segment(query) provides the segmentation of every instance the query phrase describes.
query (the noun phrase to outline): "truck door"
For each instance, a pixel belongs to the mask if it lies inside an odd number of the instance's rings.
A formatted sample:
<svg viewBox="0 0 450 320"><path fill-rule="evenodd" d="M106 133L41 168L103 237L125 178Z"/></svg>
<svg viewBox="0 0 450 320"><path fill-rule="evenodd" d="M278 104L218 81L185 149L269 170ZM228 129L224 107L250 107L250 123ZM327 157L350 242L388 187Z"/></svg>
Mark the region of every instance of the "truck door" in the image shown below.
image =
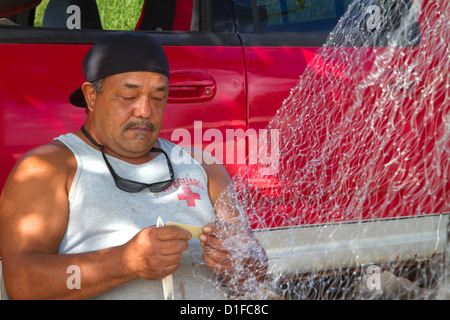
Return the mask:
<svg viewBox="0 0 450 320"><path fill-rule="evenodd" d="M413 56L414 49L421 41L419 24L413 1L402 0L389 3L378 1L322 0L318 1L260 0L251 1L239 0L237 6L238 31L243 43L247 75L248 101L248 129L271 136L279 130L278 140L269 138L267 152L271 152L270 143L278 145L283 154L268 159L267 163L249 164L249 192L259 206L255 206L253 215L262 228L354 220L392 217L401 214L394 208L400 203L394 198L389 205L383 202L387 194L397 193L389 185L396 176L396 170L407 171L414 166L411 161L403 161L401 170L391 162L397 152L388 146L379 160L379 167L389 168L370 187L362 172L369 167L371 150L363 151L363 144L378 143L381 150L384 145L374 140L363 126L352 128L356 123L349 123L348 128L359 133L336 135L349 114L349 109L359 106L356 112L366 112L358 121L365 122L380 102L375 101L389 93L392 101L396 101L403 108L409 108L417 97L416 89L420 87L413 79L405 80L409 85L406 93L395 75L404 74L410 77L413 72L405 72ZM367 195L363 205L370 207L362 215L345 213L340 209L345 202L364 189ZM373 84L366 79L369 73L382 68L383 56L392 63L383 67L389 71L379 77L379 83ZM356 134L364 135L367 140L360 143L362 150L355 152ZM401 126L395 139L410 135L409 127ZM377 127L389 127L388 120L378 118ZM402 215L412 214L417 210L415 202ZM400 33L402 23L410 23L407 31ZM393 111L396 106L385 104L387 110ZM262 169L272 166L273 175ZM410 184L407 177L400 184ZM383 141L390 140L395 144L393 135ZM385 83L398 83L398 86L390 86ZM394 34L399 38L393 41Z"/></svg>
<svg viewBox="0 0 450 320"><path fill-rule="evenodd" d="M148 32L157 38L166 49L171 69L170 92L161 136L178 144L206 149L225 162L226 150L221 148L227 144L226 130L246 130L246 113L245 76L241 43L234 32L233 7L225 2L193 1L167 1L164 6L155 6L156 1L145 1L141 16L136 25L136 32ZM99 14L92 11L92 4L87 0L88 7L83 7L83 1L61 1L51 0L44 15L43 28L32 25L0 25L0 32L0 131L1 138L0 157L1 166L0 183L1 188L15 162L27 151L36 146L51 142L53 138L61 134L78 130L86 118L84 111L71 105L68 100L71 91L84 81L81 63L85 54L95 41L114 30L94 29L82 29L86 26L106 27L106 21L89 21L99 18ZM246 163L241 164L230 161L226 166L232 176ZM235 151L235 144L231 140L229 153ZM76 17L81 17L79 24Z"/></svg>

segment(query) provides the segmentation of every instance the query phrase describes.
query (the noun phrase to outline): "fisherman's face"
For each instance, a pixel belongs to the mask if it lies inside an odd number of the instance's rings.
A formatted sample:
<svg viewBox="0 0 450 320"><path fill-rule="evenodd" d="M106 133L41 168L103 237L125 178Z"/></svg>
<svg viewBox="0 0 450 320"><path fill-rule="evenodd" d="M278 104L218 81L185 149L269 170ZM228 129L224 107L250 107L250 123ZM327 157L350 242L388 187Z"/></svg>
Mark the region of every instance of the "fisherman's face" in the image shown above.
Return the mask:
<svg viewBox="0 0 450 320"><path fill-rule="evenodd" d="M130 72L109 76L104 79L101 93L96 93L93 106L89 106L90 114L93 118L95 134L101 144L105 145L110 152L120 157L137 158L147 154L154 145L161 129L167 101L169 85L168 77L159 73L145 72Z"/></svg>

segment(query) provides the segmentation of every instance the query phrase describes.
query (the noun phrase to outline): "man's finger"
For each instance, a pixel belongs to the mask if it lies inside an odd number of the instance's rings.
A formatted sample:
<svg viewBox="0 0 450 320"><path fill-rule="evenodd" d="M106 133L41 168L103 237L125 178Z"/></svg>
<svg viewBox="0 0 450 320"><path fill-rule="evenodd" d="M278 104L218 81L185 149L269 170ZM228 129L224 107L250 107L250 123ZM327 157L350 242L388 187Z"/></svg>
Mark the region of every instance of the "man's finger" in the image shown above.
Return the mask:
<svg viewBox="0 0 450 320"><path fill-rule="evenodd" d="M184 240L167 240L163 242L161 242L161 247L159 248L159 252L163 255L175 255L183 252L188 249L188 241Z"/></svg>
<svg viewBox="0 0 450 320"><path fill-rule="evenodd" d="M204 238L204 242L203 240L202 245L205 249L208 247L212 249L210 250L215 250L223 253L227 253L229 251L225 245L224 247L223 241L224 240L219 238L215 235L207 235L203 234Z"/></svg>
<svg viewBox="0 0 450 320"><path fill-rule="evenodd" d="M157 236L158 240L164 241L173 240L183 240L187 241L191 239L192 237L191 233L186 230L176 226L163 226L165 227L160 227L156 229L157 232Z"/></svg>
<svg viewBox="0 0 450 320"><path fill-rule="evenodd" d="M214 254L210 254L204 253L202 257L207 267L211 269L215 272L217 273L221 273L225 271L232 270L233 266L229 259L229 257L226 257L222 255L219 256Z"/></svg>

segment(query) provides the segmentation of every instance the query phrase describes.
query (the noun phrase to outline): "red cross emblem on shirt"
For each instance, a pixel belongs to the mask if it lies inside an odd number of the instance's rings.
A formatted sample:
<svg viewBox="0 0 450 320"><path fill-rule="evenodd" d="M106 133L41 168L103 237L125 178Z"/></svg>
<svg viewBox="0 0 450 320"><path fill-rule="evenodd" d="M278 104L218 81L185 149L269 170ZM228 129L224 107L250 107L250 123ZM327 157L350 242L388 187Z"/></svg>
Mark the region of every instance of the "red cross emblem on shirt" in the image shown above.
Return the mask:
<svg viewBox="0 0 450 320"><path fill-rule="evenodd" d="M187 201L187 205L190 207L195 207L196 205L195 200L201 200L199 193L193 193L190 187L182 187L183 191L183 194L178 194L178 198L181 202L183 200Z"/></svg>

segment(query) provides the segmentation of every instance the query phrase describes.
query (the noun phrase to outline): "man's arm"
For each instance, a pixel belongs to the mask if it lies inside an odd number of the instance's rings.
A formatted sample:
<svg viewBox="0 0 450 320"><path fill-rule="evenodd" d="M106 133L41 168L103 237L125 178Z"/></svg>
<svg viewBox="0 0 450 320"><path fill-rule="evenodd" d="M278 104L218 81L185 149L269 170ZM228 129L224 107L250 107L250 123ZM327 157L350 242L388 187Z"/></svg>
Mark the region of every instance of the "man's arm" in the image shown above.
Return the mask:
<svg viewBox="0 0 450 320"><path fill-rule="evenodd" d="M124 245L101 250L78 254L56 254L66 229L69 212L68 193L76 165L76 161L70 151L56 142L36 149L26 155L13 169L5 185L0 201L0 245L6 289L10 298L23 299L59 299L67 298L80 299L92 297L118 285L139 277L151 279L160 279L176 270L181 259L182 253L186 248L190 234L179 228L173 227L155 228L151 227L141 230L137 235ZM71 275L68 271L68 267L74 265L80 268L81 290L68 288L67 281Z"/></svg>
<svg viewBox="0 0 450 320"><path fill-rule="evenodd" d="M215 210L217 223L206 225L203 229L203 233L200 237L200 242L203 248L203 258L208 267L223 278L235 291L246 291L251 290L255 283L263 281L266 275L268 264L266 252L254 235L250 227L244 208L242 208L235 192L232 180L223 166L208 159L201 162L208 176L208 190L211 201ZM194 157L201 161L205 157L211 156L203 154L200 160L198 152L194 152Z"/></svg>

